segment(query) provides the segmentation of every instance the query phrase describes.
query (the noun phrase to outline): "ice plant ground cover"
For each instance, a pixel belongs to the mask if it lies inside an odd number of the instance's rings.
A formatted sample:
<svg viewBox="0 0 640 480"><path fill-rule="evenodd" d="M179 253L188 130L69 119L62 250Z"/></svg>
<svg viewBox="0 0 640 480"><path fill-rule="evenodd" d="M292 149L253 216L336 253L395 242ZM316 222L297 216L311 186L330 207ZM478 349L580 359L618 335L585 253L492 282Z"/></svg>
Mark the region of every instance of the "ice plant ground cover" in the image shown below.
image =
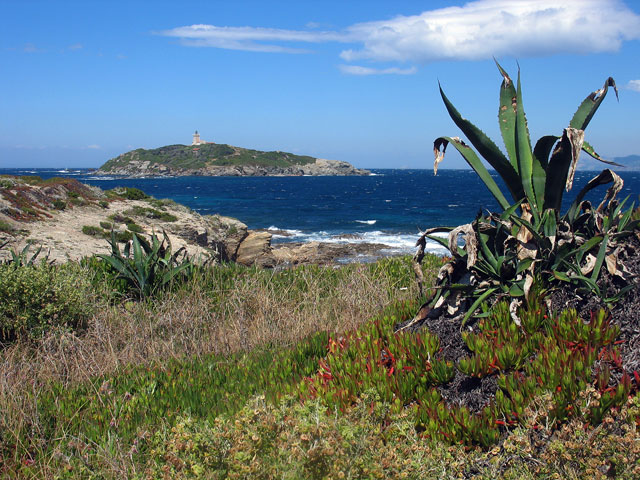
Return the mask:
<svg viewBox="0 0 640 480"><path fill-rule="evenodd" d="M197 478L200 474L214 478L386 477L395 476L442 478L470 475L528 478L556 474L578 477L613 470L623 478L638 475L640 452L636 432L640 414L636 375L623 369L616 318L599 312L586 322L577 320L575 311L550 312L542 299L534 311L521 311L522 327L517 329L504 302L462 336L464 356L451 358L451 331L395 332L399 323L409 321L419 304L410 258L339 267L302 267L276 272L225 264L196 271L191 279L147 298L115 297L105 289L92 299L93 313L81 330L53 329L44 335L21 338L2 349L2 475L6 478L137 478ZM471 392L494 384L494 393L462 405L455 386L462 378ZM66 274L104 281L104 271L88 265L64 269ZM433 279L443 260L432 256L424 267L424 277Z"/></svg>

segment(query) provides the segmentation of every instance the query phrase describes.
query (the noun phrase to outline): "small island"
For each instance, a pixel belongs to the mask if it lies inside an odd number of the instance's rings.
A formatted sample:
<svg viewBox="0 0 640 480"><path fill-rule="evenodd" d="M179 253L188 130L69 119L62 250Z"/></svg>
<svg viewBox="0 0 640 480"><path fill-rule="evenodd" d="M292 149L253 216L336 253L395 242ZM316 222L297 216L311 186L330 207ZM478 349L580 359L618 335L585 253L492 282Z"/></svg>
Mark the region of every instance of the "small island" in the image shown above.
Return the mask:
<svg viewBox="0 0 640 480"><path fill-rule="evenodd" d="M99 172L107 174L124 176L129 178L157 176L331 176L370 175L368 170L358 169L347 162L322 159L279 151L268 152L203 141L196 130L191 145L170 145L152 149L136 149L109 160L99 168Z"/></svg>

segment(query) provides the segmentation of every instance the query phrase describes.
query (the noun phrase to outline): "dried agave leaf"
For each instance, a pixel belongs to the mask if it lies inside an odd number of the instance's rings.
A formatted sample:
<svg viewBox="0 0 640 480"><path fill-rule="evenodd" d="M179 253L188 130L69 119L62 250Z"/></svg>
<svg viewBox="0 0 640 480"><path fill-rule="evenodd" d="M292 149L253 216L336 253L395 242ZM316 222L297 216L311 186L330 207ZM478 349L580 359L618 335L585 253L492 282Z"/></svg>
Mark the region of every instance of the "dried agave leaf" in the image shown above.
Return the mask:
<svg viewBox="0 0 640 480"><path fill-rule="evenodd" d="M457 251L457 244L459 234L464 234L465 250L467 253L467 268L469 269L476 263L478 246L472 224L466 224L457 227L451 231L448 237L448 247L454 256L460 258L460 257Z"/></svg>
<svg viewBox="0 0 640 480"><path fill-rule="evenodd" d="M527 259L535 259L537 255L538 249L537 245L533 242L528 242L526 243L518 243L518 249L517 256L520 261Z"/></svg>
<svg viewBox="0 0 640 480"><path fill-rule="evenodd" d="M584 141L584 130L568 127L564 131L570 143L571 147L572 162L571 163L567 178L566 187L566 191L571 191L572 186L577 165Z"/></svg>
<svg viewBox="0 0 640 480"><path fill-rule="evenodd" d="M620 247L618 247L610 254L605 256L605 261L608 272L612 275L617 276L623 280L628 281L635 277L618 258L618 254L620 253Z"/></svg>
<svg viewBox="0 0 640 480"><path fill-rule="evenodd" d="M460 309L463 299L459 292L454 292L449 298L447 306L447 314L450 316L454 316Z"/></svg>
<svg viewBox="0 0 640 480"><path fill-rule="evenodd" d="M580 267L581 273L584 277L585 276L591 273L595 267L595 266L597 262L597 257L594 255L589 253L586 258L586 263L584 266Z"/></svg>
<svg viewBox="0 0 640 480"><path fill-rule="evenodd" d="M510 304L509 310L510 312L511 317L516 324L520 327L521 325L521 321L517 314L517 309L521 306L522 302L521 300L517 299L513 299Z"/></svg>
<svg viewBox="0 0 640 480"><path fill-rule="evenodd" d="M446 298L443 294L438 300L434 306L433 309L437 309L441 307L443 307L442 306L446 300Z"/></svg>
<svg viewBox="0 0 640 480"><path fill-rule="evenodd" d="M624 183L620 176L619 176L614 172L606 168L597 178L601 176L610 177L612 184L607 191L605 197L596 210L597 212L601 212L607 200L610 204L614 200L618 193L622 190Z"/></svg>
<svg viewBox="0 0 640 480"><path fill-rule="evenodd" d="M533 269L535 262L532 262L531 266L529 268L530 272L528 272L527 276L524 283L524 295L527 300L529 300L530 296L531 289L533 285L534 282Z"/></svg>
<svg viewBox="0 0 640 480"><path fill-rule="evenodd" d="M443 138L441 138L434 142L434 176L437 175L438 166L444 158L446 149L449 143L449 141ZM460 143L464 144L459 137L451 137L450 139L456 142L460 142ZM442 150L439 149L442 145Z"/></svg>
<svg viewBox="0 0 640 480"><path fill-rule="evenodd" d="M448 262L440 268L437 277L436 284L442 284L447 277L450 281L454 271L455 267L454 262Z"/></svg>

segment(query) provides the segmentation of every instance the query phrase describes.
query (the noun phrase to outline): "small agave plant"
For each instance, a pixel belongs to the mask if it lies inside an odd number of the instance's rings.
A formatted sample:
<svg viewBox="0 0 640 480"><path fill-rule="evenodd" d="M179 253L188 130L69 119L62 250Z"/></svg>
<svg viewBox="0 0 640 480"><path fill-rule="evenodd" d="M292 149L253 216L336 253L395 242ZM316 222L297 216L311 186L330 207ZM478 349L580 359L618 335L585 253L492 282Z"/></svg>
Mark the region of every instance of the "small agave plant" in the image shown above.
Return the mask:
<svg viewBox="0 0 640 480"><path fill-rule="evenodd" d="M580 151L585 152L603 163L618 165L601 158L584 138L584 131L604 99L610 86L618 93L613 78L609 77L602 88L588 95L581 104L561 136L548 135L540 138L532 149L523 104L519 72L516 86L505 70L497 64L503 79L500 90L499 123L507 154L503 153L489 137L459 113L440 88L441 95L450 116L476 150L457 137L439 137L434 141L435 174L449 144L454 146L483 181L502 209L498 212L481 214L471 223L456 227L437 227L425 231L417 242L418 250L414 259L414 268L422 291L421 263L427 238L437 241L450 250L453 258L440 269L434 296L423 307L415 320L429 312L438 316L445 308L449 316L464 315L463 322L467 321L484 301L498 297L510 299L513 319L519 322L515 312L524 299L528 298L535 278L541 281L544 289L561 283L572 284L576 289L596 294L608 302L616 301L620 295L632 288L630 281L632 276L619 258L623 247L622 239L632 234L639 222L632 218L633 205L625 213L616 198L623 185L622 179L609 169L605 169L581 190L567 212L560 214L563 192L571 189ZM596 282L603 267L627 284L616 298L605 298ZM603 201L596 208L584 199L586 194L597 186L611 184ZM508 192L503 192L482 162L478 154L500 175ZM449 232L447 239L432 235L440 232ZM460 247L457 241L462 234L465 246Z"/></svg>

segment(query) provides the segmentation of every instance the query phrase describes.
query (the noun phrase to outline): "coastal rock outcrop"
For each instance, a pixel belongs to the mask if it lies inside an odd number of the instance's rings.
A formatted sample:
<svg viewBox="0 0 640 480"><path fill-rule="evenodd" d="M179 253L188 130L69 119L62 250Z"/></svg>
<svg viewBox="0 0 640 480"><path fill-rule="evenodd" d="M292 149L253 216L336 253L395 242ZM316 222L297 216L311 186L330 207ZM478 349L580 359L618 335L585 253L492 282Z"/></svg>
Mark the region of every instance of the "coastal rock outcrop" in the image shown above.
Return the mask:
<svg viewBox="0 0 640 480"><path fill-rule="evenodd" d="M270 254L271 235L249 230L245 224L236 219L219 215L203 216L184 206L168 200L160 200L149 197L137 199L126 198L128 192L106 191L85 185L71 179L55 179L43 180L35 178L3 177L0 181L0 245L8 241L7 246L0 250L0 259L10 257L9 248L21 250L29 243L42 247L43 254L47 251L49 260L57 262L76 260L100 253L108 254L110 250L107 240L112 232L124 242L132 236L133 232L149 235L166 231L174 249L185 247L189 255L202 259L213 257L219 261L238 261L239 256L244 265L258 264L264 266L273 266L275 262Z"/></svg>

